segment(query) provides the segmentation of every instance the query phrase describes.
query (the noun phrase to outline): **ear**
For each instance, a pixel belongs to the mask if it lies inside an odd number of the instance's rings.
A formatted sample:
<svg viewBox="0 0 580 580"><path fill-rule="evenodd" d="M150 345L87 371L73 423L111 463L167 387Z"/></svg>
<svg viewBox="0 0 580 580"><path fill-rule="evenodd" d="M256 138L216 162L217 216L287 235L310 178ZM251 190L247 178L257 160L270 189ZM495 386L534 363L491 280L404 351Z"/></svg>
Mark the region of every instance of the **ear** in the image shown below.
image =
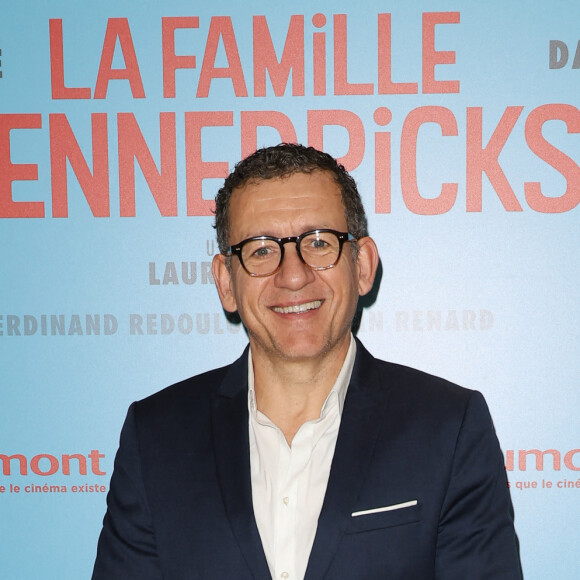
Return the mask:
<svg viewBox="0 0 580 580"><path fill-rule="evenodd" d="M231 273L227 266L226 262L227 258L223 254L218 254L214 256L212 263L212 272L222 306L225 310L232 313L237 310L237 306L235 296L233 290L233 283Z"/></svg>
<svg viewBox="0 0 580 580"><path fill-rule="evenodd" d="M379 256L377 247L373 239L367 236L358 240L358 253L356 265L358 272L358 288L360 296L366 295L372 289L379 261Z"/></svg>

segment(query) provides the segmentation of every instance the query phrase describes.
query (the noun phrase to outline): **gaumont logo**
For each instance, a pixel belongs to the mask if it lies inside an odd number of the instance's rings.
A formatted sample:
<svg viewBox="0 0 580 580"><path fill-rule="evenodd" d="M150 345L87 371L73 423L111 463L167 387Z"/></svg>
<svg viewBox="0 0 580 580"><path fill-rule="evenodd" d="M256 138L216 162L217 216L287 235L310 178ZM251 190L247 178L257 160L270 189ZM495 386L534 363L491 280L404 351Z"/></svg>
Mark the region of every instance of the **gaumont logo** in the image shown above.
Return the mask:
<svg viewBox="0 0 580 580"><path fill-rule="evenodd" d="M507 450L505 454L507 472L519 472L517 475L518 479L510 479L508 486L517 490L538 489L557 489L580 490L580 453L580 449L576 448L566 451L550 448L552 449L531 449ZM543 477L542 479L525 478L521 475L530 475L534 472L542 472L542 476L551 473L553 478L548 479ZM579 475L575 479L574 475Z"/></svg>
<svg viewBox="0 0 580 580"><path fill-rule="evenodd" d="M107 492L107 487L99 482L82 480L82 482L71 485L69 479L64 482L55 483L51 478L50 482L31 482L19 480L19 484L4 481L5 477L20 477L38 476L42 477L57 476L77 477L106 476L106 472L102 470L100 462L106 455L96 450L92 450L87 454L77 453L56 455L42 453L29 457L18 453L10 455L0 453L0 460L3 478L0 479L0 494L10 493L15 494L23 493L27 494L42 493L103 493Z"/></svg>

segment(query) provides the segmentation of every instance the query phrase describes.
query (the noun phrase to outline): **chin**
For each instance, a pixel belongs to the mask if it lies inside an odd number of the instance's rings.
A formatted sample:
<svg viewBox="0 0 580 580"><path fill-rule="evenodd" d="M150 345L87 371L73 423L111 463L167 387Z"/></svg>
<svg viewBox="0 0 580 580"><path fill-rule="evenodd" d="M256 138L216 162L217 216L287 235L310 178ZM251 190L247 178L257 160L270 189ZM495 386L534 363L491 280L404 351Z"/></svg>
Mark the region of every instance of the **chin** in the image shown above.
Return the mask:
<svg viewBox="0 0 580 580"><path fill-rule="evenodd" d="M304 338L296 337L291 340L282 342L276 342L273 346L278 355L285 359L298 361L303 360L310 360L325 354L331 350L332 346L331 342L323 339L323 337L318 336L311 340L305 337Z"/></svg>

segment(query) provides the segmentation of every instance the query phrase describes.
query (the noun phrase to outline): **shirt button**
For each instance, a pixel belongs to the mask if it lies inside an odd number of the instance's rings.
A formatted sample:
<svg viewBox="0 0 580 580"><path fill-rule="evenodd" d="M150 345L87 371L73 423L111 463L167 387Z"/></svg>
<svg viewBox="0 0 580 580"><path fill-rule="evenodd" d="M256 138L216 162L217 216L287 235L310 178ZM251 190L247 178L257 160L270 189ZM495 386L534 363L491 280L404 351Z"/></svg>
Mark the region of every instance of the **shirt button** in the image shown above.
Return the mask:
<svg viewBox="0 0 580 580"><path fill-rule="evenodd" d="M282 500L285 505L288 505L290 501L290 498L287 496L282 499L284 500ZM282 576L283 578L287 578L289 576ZM287 574L285 571L284 574Z"/></svg>
<svg viewBox="0 0 580 580"><path fill-rule="evenodd" d="M282 572L281 574L281 578L285 579L289 578L289 573L287 572Z"/></svg>

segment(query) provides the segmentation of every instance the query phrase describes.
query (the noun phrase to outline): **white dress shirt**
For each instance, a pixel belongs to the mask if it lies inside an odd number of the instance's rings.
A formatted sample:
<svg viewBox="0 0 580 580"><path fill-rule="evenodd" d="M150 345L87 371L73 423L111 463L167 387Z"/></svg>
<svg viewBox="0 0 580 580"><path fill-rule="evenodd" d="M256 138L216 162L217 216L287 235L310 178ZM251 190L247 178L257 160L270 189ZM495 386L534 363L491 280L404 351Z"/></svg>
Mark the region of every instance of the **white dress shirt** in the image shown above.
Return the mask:
<svg viewBox="0 0 580 580"><path fill-rule="evenodd" d="M340 372L333 387L322 406L320 417L301 426L289 446L282 431L265 415L257 409L254 388L254 376L252 364L248 364L248 376L249 434L252 494L254 514L272 579L291 580L303 580L317 528L317 524L325 494L338 433L343 406L355 359L356 344L351 334L350 346Z"/></svg>

